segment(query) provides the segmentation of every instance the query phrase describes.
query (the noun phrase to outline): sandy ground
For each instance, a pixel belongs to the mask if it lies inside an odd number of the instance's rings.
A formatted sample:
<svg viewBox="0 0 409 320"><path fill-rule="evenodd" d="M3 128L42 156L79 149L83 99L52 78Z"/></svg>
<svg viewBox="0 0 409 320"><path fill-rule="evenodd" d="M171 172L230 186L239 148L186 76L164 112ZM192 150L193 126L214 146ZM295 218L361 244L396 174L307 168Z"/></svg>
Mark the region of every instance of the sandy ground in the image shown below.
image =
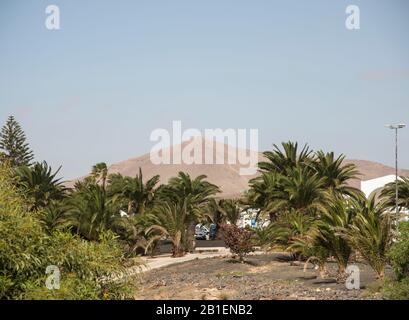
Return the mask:
<svg viewBox="0 0 409 320"><path fill-rule="evenodd" d="M191 254L189 253L182 257L174 258L169 254L164 254L159 256L151 257L146 257L142 258L143 265L139 268L139 272L146 272L155 269L167 267L172 265L194 260L206 259L211 258L230 255L229 250L223 247L216 247L212 248L196 248L196 252Z"/></svg>
<svg viewBox="0 0 409 320"><path fill-rule="evenodd" d="M219 256L203 259L196 259L144 272L138 276L138 290L135 296L136 299L195 299L199 300L214 299L224 300L235 299L267 299L271 300L292 299L320 300L347 299L381 299L380 293L376 293L377 283L374 272L366 265L356 262L360 269L360 276L361 290L347 290L344 283L337 283L332 279L321 280L316 271L311 265L304 274L302 265L290 263L285 254L263 254L249 256L244 264L238 263L229 256ZM328 267L331 273L335 275L336 271L336 263L329 263Z"/></svg>

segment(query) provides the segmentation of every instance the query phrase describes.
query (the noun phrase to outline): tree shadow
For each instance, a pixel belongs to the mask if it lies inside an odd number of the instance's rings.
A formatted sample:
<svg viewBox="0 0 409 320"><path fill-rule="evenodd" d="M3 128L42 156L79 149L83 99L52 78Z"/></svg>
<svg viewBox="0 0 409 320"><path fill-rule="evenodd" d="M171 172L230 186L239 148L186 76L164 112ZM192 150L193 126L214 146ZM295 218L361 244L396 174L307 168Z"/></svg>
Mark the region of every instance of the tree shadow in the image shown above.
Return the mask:
<svg viewBox="0 0 409 320"><path fill-rule="evenodd" d="M334 278L326 278L324 279L318 279L317 281L313 281L313 284L329 284L338 283L336 279Z"/></svg>
<svg viewBox="0 0 409 320"><path fill-rule="evenodd" d="M236 259L231 258L225 261L228 263L235 264L240 264L254 266L256 267L261 265L257 262L250 260L245 259L242 261Z"/></svg>
<svg viewBox="0 0 409 320"><path fill-rule="evenodd" d="M274 261L281 262L291 262L295 261L294 257L288 254L283 254L279 253L281 254L276 254L274 255L272 260Z"/></svg>
<svg viewBox="0 0 409 320"><path fill-rule="evenodd" d="M297 280L313 280L318 278L318 276L316 275L312 275L310 276L306 276L296 277Z"/></svg>

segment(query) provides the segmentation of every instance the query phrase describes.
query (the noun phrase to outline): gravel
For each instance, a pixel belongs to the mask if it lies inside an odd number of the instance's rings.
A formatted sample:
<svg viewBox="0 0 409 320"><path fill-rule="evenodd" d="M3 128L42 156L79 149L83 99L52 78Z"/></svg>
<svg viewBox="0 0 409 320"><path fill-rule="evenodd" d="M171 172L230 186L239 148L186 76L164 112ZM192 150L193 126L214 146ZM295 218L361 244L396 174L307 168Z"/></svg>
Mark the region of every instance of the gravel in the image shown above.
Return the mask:
<svg viewBox="0 0 409 320"><path fill-rule="evenodd" d="M249 256L244 264L238 263L229 257L218 257L200 260L194 260L146 272L139 279L139 289L136 293L135 299L208 299L261 300L265 299L272 300L292 299L315 300L345 300L368 299L382 299L378 292L372 289L376 287L376 281L375 274L367 265L358 263L360 274L361 290L347 290L344 283L338 283L333 279L320 279L316 270L311 267L304 273L302 264L293 264L287 261L285 256L281 254L264 254L260 255ZM336 263L329 263L328 268L332 275L336 274Z"/></svg>

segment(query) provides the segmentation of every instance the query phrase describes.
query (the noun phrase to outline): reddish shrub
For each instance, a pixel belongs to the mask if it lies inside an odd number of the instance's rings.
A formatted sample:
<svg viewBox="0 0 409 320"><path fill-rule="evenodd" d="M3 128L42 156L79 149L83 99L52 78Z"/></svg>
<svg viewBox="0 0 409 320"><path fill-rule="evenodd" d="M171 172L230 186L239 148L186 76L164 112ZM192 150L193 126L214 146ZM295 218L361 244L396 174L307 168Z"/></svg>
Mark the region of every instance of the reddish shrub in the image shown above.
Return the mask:
<svg viewBox="0 0 409 320"><path fill-rule="evenodd" d="M244 257L249 253L254 251L252 240L253 230L246 228L240 228L235 225L224 225L222 228L224 239L226 244L229 248L231 252L239 257L240 262L244 262Z"/></svg>

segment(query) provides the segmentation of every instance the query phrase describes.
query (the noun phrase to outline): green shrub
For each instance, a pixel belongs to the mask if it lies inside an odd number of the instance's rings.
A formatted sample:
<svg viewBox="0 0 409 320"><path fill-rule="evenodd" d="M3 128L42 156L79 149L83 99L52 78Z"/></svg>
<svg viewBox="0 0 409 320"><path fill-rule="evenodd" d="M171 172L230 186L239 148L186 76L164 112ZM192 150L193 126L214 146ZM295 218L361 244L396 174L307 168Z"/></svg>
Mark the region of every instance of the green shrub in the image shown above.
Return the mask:
<svg viewBox="0 0 409 320"><path fill-rule="evenodd" d="M405 278L400 281L395 281L389 280L385 281L385 282L383 290L383 294L385 298L393 300L409 300L409 278Z"/></svg>
<svg viewBox="0 0 409 320"><path fill-rule="evenodd" d="M393 300L402 299L409 300L409 222L401 222L398 229L399 233L398 241L394 243L390 251L388 256L393 269L395 274L396 279L386 281L383 291L385 297L389 299L395 299Z"/></svg>
<svg viewBox="0 0 409 320"><path fill-rule="evenodd" d="M59 231L48 233L42 226L36 215L29 212L23 197L13 185L13 179L9 168L2 165L0 169L0 299L114 299L131 297L131 286L126 282L115 283L109 282L102 285L97 281L102 277L108 276L124 270L124 258L119 244L111 232L101 234L99 242L90 242L70 233ZM47 278L46 269L50 265L57 265L60 270L60 290L48 290L44 284Z"/></svg>
<svg viewBox="0 0 409 320"><path fill-rule="evenodd" d="M409 222L401 222L398 229L399 235L398 242L394 243L391 249L389 254L389 258L398 281L409 277Z"/></svg>

